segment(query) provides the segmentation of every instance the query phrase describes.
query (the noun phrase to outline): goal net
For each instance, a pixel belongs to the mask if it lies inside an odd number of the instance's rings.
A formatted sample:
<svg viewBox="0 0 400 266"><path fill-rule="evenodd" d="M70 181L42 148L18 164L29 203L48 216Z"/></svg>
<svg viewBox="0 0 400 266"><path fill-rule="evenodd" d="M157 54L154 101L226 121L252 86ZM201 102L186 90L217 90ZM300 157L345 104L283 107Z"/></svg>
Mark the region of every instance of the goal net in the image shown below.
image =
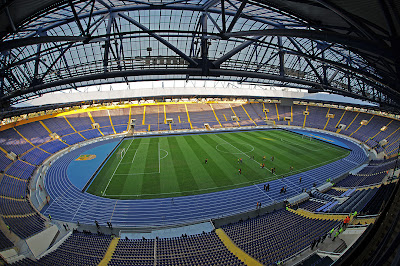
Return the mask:
<svg viewBox="0 0 400 266"><path fill-rule="evenodd" d="M119 149L117 153L119 160L122 160L125 155L126 151L125 148L121 148L123 149Z"/></svg>

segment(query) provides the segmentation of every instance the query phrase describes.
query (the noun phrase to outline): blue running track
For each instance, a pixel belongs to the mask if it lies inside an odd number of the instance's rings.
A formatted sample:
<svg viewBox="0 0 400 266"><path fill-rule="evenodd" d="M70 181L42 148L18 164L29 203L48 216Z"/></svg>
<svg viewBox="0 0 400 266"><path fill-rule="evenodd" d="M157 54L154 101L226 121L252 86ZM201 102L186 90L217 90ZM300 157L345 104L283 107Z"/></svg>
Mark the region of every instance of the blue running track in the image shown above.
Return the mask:
<svg viewBox="0 0 400 266"><path fill-rule="evenodd" d="M47 172L45 180L45 186L51 198L49 207L44 210L44 215L51 214L53 219L80 223L91 224L96 220L101 224L105 225L107 221L111 221L114 226L124 226L135 227L175 225L198 222L231 215L255 209L257 202L261 202L265 206L281 201L299 194L305 188L311 188L315 182L317 186L326 182L327 178L337 178L365 162L367 158L365 151L358 145L346 139L323 133L310 131L301 131L305 134L310 133L317 134L321 137L337 141L347 146L352 151L347 157L312 170L270 182L270 192L263 191L264 183L236 189L190 196L176 197L173 201L169 198L129 200L119 200L104 198L81 192L68 178L67 171L68 167L73 160L86 151L108 143L109 141L94 143L75 150L65 155L53 163ZM283 186L287 186L287 192L281 195L280 190ZM302 177L301 186L298 181L300 176Z"/></svg>

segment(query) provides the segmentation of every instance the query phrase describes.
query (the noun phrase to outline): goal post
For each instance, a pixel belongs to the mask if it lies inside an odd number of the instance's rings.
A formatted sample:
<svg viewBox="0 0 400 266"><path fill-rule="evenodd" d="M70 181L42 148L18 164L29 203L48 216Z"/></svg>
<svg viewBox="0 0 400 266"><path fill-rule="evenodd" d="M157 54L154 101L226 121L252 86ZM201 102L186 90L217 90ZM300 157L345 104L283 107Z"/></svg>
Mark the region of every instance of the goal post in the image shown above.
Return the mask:
<svg viewBox="0 0 400 266"><path fill-rule="evenodd" d="M117 153L118 159L121 160L122 160L125 155L126 151L126 149L124 148L120 149L119 149Z"/></svg>

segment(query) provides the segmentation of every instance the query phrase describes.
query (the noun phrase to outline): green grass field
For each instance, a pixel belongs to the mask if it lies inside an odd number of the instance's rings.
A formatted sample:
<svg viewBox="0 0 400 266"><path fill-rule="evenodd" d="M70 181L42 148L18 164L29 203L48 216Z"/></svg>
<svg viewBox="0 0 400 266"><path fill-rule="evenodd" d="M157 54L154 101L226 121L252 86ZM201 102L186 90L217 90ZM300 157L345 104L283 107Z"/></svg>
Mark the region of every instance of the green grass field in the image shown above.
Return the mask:
<svg viewBox="0 0 400 266"><path fill-rule="evenodd" d="M285 175L301 172L338 160L348 155L349 151L315 139L306 138L294 133L278 130L269 130L265 131L255 131L213 134L139 138L124 140L111 156L88 189L89 193L105 197L120 199L127 199L172 197L205 193L247 186L280 178ZM270 168L276 167L276 174L272 174ZM260 168L260 163L264 163L266 168ZM242 168L242 174L238 173L238 168ZM242 163L238 163L238 158L242 158ZM274 162L270 160L274 155ZM262 161L264 155L267 159ZM208 163L204 164L207 157ZM294 170L290 171L292 165Z"/></svg>

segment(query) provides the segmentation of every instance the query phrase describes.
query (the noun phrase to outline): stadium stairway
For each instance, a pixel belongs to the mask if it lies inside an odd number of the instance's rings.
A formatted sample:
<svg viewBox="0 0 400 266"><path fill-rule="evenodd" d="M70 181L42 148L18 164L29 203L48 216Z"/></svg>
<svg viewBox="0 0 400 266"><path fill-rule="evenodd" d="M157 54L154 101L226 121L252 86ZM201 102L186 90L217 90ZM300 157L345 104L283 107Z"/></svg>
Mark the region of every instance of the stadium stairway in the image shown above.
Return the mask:
<svg viewBox="0 0 400 266"><path fill-rule="evenodd" d="M110 262L115 251L118 243L119 242L119 238L113 238L103 258L99 264L97 265L102 266L106 266Z"/></svg>
<svg viewBox="0 0 400 266"><path fill-rule="evenodd" d="M215 232L226 247L226 248L243 262L247 265L251 266L262 265L261 263L252 257L237 246L223 230L224 229L218 228Z"/></svg>

